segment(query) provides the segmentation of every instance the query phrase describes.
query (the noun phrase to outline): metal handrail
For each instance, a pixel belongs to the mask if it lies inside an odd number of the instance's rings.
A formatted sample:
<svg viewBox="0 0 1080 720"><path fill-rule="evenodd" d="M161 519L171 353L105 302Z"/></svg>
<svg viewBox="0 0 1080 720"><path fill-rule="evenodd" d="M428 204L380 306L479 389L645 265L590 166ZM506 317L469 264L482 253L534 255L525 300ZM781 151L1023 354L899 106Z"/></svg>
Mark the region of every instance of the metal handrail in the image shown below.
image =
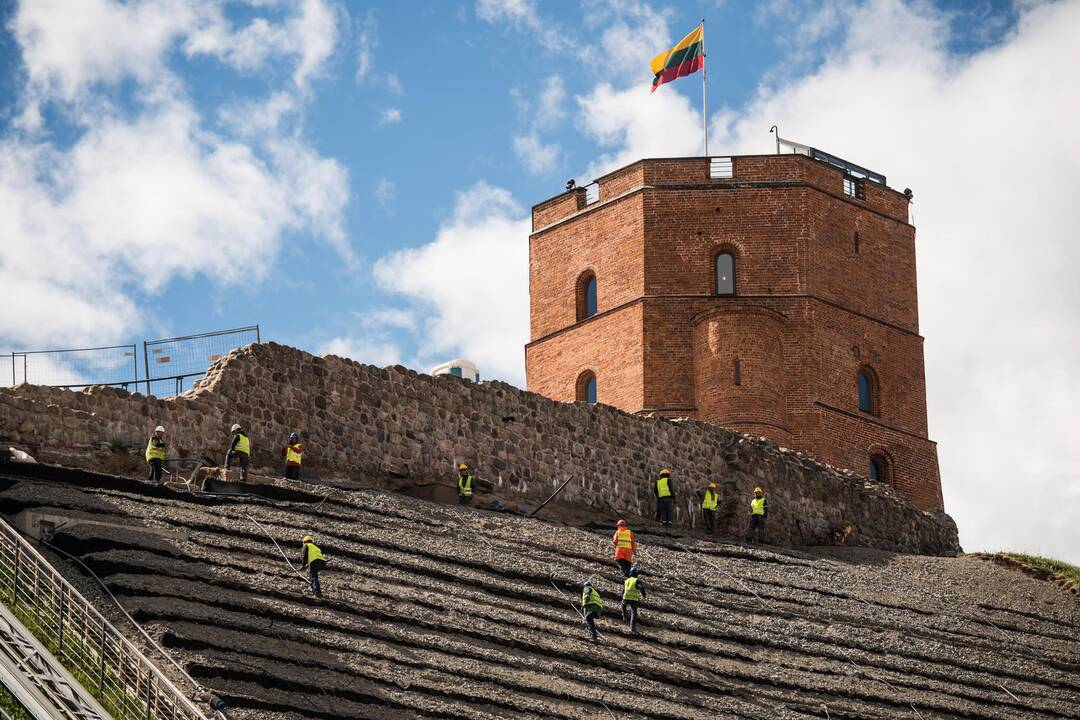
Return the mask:
<svg viewBox="0 0 1080 720"><path fill-rule="evenodd" d="M99 701L118 720L210 720L144 654L108 621L25 539L8 523L0 518L0 597L22 621Z"/></svg>

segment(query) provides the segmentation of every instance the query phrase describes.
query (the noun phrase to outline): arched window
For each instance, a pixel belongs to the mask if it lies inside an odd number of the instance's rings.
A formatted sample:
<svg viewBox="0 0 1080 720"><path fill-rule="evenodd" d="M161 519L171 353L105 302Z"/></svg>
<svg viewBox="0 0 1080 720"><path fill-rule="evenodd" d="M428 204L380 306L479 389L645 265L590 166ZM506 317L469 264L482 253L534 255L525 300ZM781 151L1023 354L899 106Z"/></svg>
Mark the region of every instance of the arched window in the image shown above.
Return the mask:
<svg viewBox="0 0 1080 720"><path fill-rule="evenodd" d="M891 483L891 465L889 457L882 451L871 452L869 467L869 475L870 479L884 483Z"/></svg>
<svg viewBox="0 0 1080 720"><path fill-rule="evenodd" d="M591 271L587 271L579 277L577 285L577 320L580 321L596 315L598 298L597 295L597 283L596 276Z"/></svg>
<svg viewBox="0 0 1080 720"><path fill-rule="evenodd" d="M590 371L585 371L578 378L576 390L576 399L591 404L597 404L597 383L595 375Z"/></svg>
<svg viewBox="0 0 1080 720"><path fill-rule="evenodd" d="M865 368L858 372L857 379L858 405L859 410L871 414L878 414L878 404L877 400L878 392L876 378L869 369Z"/></svg>
<svg viewBox="0 0 1080 720"><path fill-rule="evenodd" d="M733 254L725 251L716 255L715 262L715 291L717 295L735 295L735 260Z"/></svg>

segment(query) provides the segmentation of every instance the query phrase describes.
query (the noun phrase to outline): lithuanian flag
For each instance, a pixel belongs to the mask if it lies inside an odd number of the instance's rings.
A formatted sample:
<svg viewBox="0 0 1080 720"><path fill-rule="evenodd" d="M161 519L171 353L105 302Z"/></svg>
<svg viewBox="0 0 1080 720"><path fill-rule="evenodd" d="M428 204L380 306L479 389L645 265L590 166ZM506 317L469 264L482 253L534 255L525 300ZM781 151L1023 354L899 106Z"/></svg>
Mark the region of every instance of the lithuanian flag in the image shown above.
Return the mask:
<svg viewBox="0 0 1080 720"><path fill-rule="evenodd" d="M652 86L653 93L660 85L691 74L702 69L704 65L703 26L699 26L685 37L673 48L658 55L651 61L650 65L655 77Z"/></svg>

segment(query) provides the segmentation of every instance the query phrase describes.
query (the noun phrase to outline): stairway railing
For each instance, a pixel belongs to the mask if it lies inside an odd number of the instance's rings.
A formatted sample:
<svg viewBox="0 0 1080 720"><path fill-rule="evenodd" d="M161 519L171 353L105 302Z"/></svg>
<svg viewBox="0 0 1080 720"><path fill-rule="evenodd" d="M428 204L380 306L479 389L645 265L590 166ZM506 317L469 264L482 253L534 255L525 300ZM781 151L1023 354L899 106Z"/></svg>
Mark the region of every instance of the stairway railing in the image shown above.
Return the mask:
<svg viewBox="0 0 1080 720"><path fill-rule="evenodd" d="M132 643L107 620L10 524L0 518L0 598L39 640L57 657L116 720L209 720L206 716Z"/></svg>

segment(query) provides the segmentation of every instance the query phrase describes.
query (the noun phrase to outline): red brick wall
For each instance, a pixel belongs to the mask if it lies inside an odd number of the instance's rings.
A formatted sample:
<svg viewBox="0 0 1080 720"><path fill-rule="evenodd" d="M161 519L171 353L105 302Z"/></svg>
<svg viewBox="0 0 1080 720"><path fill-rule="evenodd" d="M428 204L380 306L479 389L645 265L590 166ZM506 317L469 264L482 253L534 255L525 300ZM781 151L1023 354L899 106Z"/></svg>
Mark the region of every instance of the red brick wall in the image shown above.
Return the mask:
<svg viewBox="0 0 1080 720"><path fill-rule="evenodd" d="M529 388L559 400L574 400L577 376L587 367L597 372L599 401L633 412L643 411L713 421L768 438L867 476L872 451L888 459L888 481L923 508L942 507L936 448L927 436L923 341L918 332L914 230L907 222L907 199L899 193L864 181L862 200L845 197L842 171L800 155L735 157L731 180L709 180L707 158L640 161L600 179L601 201L591 209L574 211L530 238L532 338L526 357ZM576 325L574 285L585 267L597 272L600 316ZM715 297L714 256L723 249L736 255L736 297ZM859 412L856 375L867 366L879 381L876 414ZM740 361L741 386L734 386L734 358Z"/></svg>
<svg viewBox="0 0 1080 720"><path fill-rule="evenodd" d="M530 390L558 400L572 401L576 399L577 380L583 371L592 371L597 380L597 401L631 411L641 410L642 404L643 376L642 353L643 344L642 303L634 304L594 317L538 343L532 343L526 347L527 386Z"/></svg>
<svg viewBox="0 0 1080 720"><path fill-rule="evenodd" d="M597 279L597 308L600 313L641 296L644 281L643 260L644 225L641 194L637 194L613 203L584 212L572 221L532 235L530 239L530 285L531 335L534 340L571 325L578 319L576 298L578 281L584 271L593 271Z"/></svg>

